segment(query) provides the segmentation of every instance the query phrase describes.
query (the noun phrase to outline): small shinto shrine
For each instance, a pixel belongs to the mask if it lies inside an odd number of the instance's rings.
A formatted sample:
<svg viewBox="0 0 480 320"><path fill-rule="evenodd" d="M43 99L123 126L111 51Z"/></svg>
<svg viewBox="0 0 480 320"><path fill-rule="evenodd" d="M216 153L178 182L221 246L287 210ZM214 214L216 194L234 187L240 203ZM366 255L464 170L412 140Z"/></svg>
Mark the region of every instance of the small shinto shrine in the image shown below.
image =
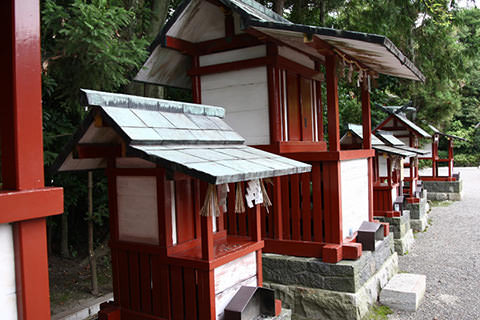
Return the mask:
<svg viewBox="0 0 480 320"><path fill-rule="evenodd" d="M461 200L462 194L462 181L459 173L454 173L454 140L466 141L466 139L458 136L447 134L442 132L430 124L429 128L433 131L430 154L422 157L420 159L431 161L432 173L431 175L423 174L420 177L426 187L429 191L428 196L428 200ZM446 139L448 144L447 157L442 159L439 154L439 143L441 138ZM446 164L448 169L446 175L442 175L440 172L442 164Z"/></svg>
<svg viewBox="0 0 480 320"><path fill-rule="evenodd" d="M415 152L413 149L418 149L417 153L424 154L428 154L428 151L421 149L420 139L430 139L431 135L406 117L407 116L401 111L402 107L398 107L398 110L391 112L389 116L379 125L372 131L375 133L380 130L391 132L393 136L411 148ZM406 201L409 203L419 203L422 196L423 186L422 182L419 178L418 157L411 157L409 162L405 164L406 172L404 180L406 181L405 188L407 192L407 196Z"/></svg>
<svg viewBox="0 0 480 320"><path fill-rule="evenodd" d="M355 234L364 221L373 221L372 151L370 138L365 139L360 150L341 150L340 145L338 94L338 77L342 76L358 84L362 99L362 129L366 136L371 133L370 106L370 89L379 73L420 81L424 80L422 73L384 36L294 24L265 7L252 0L192 0L185 2L173 15L151 46L151 55L136 76L137 81L167 86L191 89L194 102L225 106L227 113L225 121L244 137L248 145L312 164L312 173L290 175L274 179L274 186L268 190L273 203L271 216L262 209L262 235L265 240L265 252L307 257L317 257L326 262L334 263L344 259L358 259L362 253L361 245L355 242ZM230 232L242 234L236 221L229 221L226 227ZM326 107L322 103L322 86L326 87ZM324 113L327 118L328 126L324 126ZM325 127L328 134L328 144L325 138Z"/></svg>
<svg viewBox="0 0 480 320"><path fill-rule="evenodd" d="M58 158L55 166L58 171L91 170L105 168L108 177L109 195L110 225L114 302L103 306L100 312L100 319L224 319L224 309L242 286L256 287L262 285L262 251L260 203L268 203L264 179L289 174L300 174L311 171L310 165L246 146L242 137L223 121L224 108L86 90L82 90L82 104L91 108L89 113L67 148ZM224 227L227 214L231 218L239 216L246 221L245 232L241 235L231 233Z"/></svg>
<svg viewBox="0 0 480 320"><path fill-rule="evenodd" d="M388 224L390 229L394 235L394 248L397 253L403 255L409 250L414 240L413 233L410 227L410 212L405 209L405 203L403 193L403 185L404 171L403 164L405 159L418 156L417 149L408 147L401 141L393 136L392 133L384 131L378 131L376 136L372 134L372 146L375 151L375 156L373 164L374 213L375 219ZM342 148L347 149L357 148L362 145L363 137L360 125L348 124L348 130L341 140Z"/></svg>

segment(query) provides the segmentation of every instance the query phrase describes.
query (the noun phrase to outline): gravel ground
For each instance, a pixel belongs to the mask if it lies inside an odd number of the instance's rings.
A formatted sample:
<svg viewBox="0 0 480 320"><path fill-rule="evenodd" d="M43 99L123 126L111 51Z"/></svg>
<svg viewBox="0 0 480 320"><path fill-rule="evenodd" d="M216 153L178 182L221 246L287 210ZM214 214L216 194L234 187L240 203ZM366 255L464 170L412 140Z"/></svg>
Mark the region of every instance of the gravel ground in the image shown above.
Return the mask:
<svg viewBox="0 0 480 320"><path fill-rule="evenodd" d="M400 271L405 272L423 274L427 275L427 286L424 300L416 313L396 312L387 318L391 320L404 319L426 319L447 320L480 319L480 227L480 168L456 168L455 171L460 171L463 181L464 199L447 206L434 207L428 216L431 224L426 232L415 234L416 240L414 246L406 256L400 257L399 264Z"/></svg>

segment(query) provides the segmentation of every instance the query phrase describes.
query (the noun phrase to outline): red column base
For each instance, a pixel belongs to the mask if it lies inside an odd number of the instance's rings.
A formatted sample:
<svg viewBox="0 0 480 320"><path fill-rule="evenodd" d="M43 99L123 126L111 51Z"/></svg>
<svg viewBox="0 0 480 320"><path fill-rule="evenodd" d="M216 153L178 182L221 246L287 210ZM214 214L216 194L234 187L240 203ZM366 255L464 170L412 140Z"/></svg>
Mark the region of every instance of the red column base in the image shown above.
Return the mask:
<svg viewBox="0 0 480 320"><path fill-rule="evenodd" d="M277 299L275 299L275 316L278 317L281 313L282 308L282 304L281 300Z"/></svg>
<svg viewBox="0 0 480 320"><path fill-rule="evenodd" d="M100 310L98 314L98 320L121 320L121 311L119 306L114 302L105 302L100 305Z"/></svg>
<svg viewBox="0 0 480 320"><path fill-rule="evenodd" d="M384 229L384 237L388 236L389 234L389 223L387 222L381 222L378 220L374 220L374 222L378 223L383 225Z"/></svg>
<svg viewBox="0 0 480 320"><path fill-rule="evenodd" d="M345 243L342 245L343 257L345 259L351 260L355 260L361 257L362 253L362 243L351 242L349 243Z"/></svg>
<svg viewBox="0 0 480 320"><path fill-rule="evenodd" d="M336 263L342 260L343 251L342 249L342 245L338 244L327 244L323 246L322 251L322 260L327 263Z"/></svg>
<svg viewBox="0 0 480 320"><path fill-rule="evenodd" d="M420 199L418 198L413 197L409 197L408 199L407 197L407 203L419 203L420 201Z"/></svg>

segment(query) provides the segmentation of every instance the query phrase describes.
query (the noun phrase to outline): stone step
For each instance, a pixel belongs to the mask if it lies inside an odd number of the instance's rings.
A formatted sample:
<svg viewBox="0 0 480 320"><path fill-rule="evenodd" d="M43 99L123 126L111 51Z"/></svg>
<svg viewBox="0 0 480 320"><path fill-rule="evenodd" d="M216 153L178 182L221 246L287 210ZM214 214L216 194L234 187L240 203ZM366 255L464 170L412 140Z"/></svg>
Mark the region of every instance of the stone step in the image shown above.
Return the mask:
<svg viewBox="0 0 480 320"><path fill-rule="evenodd" d="M426 288L426 275L402 273L394 276L382 290L380 294L380 303L394 309L398 309L413 312L417 310L423 299Z"/></svg>

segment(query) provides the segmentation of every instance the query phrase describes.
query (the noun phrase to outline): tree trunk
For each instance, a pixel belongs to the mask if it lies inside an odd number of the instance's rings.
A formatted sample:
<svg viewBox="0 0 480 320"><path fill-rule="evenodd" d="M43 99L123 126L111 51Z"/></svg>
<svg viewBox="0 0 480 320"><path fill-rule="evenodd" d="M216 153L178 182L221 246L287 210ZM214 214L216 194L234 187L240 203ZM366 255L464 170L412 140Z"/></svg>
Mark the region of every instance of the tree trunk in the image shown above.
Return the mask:
<svg viewBox="0 0 480 320"><path fill-rule="evenodd" d="M61 217L61 257L66 258L70 257L69 251L68 234L68 213L64 212Z"/></svg>
<svg viewBox="0 0 480 320"><path fill-rule="evenodd" d="M283 16L283 13L285 5L285 0L275 0L274 5L273 11L277 13L278 14Z"/></svg>
<svg viewBox="0 0 480 320"><path fill-rule="evenodd" d="M88 247L90 264L91 278L91 282L92 294L96 296L99 292L98 290L97 269L96 258L94 248L94 232L93 209L93 174L91 170L88 173Z"/></svg>
<svg viewBox="0 0 480 320"><path fill-rule="evenodd" d="M320 18L320 24L321 26L325 26L325 22L326 8L326 1L328 0L320 0L320 15L319 20Z"/></svg>

